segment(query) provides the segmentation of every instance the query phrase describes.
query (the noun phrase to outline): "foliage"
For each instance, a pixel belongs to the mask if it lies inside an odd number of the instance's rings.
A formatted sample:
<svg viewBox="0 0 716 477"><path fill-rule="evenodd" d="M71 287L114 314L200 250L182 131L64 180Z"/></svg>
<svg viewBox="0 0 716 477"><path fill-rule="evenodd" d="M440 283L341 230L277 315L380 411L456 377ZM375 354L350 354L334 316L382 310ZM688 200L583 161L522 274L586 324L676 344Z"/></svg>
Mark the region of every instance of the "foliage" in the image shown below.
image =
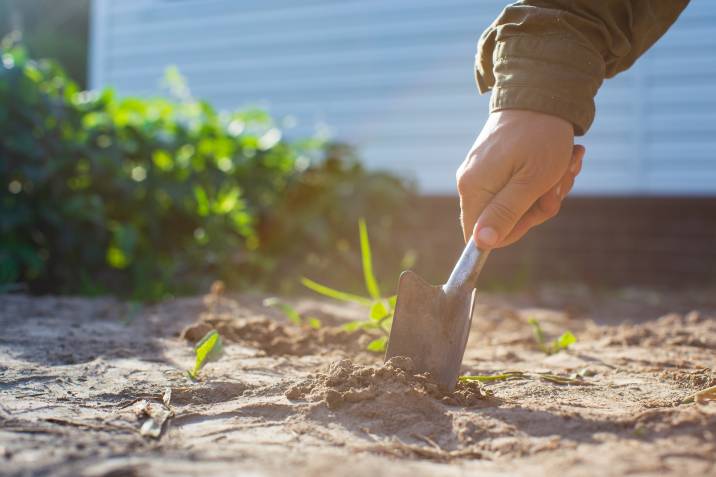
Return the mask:
<svg viewBox="0 0 716 477"><path fill-rule="evenodd" d="M290 304L286 303L275 297L264 298L263 305L269 307L275 307L281 310L292 323L299 326L305 324L314 329L319 329L322 324L319 318L313 317L304 317L293 307Z"/></svg>
<svg viewBox="0 0 716 477"><path fill-rule="evenodd" d="M540 350L547 354L553 354L559 352L559 351L568 349L573 344L577 342L576 338L571 331L566 331L562 333L559 338L555 339L551 343L547 343L545 339L544 333L539 322L534 318L529 318L528 321L532 328L534 338Z"/></svg>
<svg viewBox="0 0 716 477"><path fill-rule="evenodd" d="M270 116L259 109L219 114L209 104L194 99L177 71L169 71L166 84L176 99L119 98L109 89L98 92L82 92L53 62L31 60L21 47L3 48L0 66L0 227L0 285L27 282L32 291L96 294L111 292L144 301L204 289L217 278L234 287L279 287L295 282L295 269L326 273L336 263L352 255L349 229L360 216L369 214L382 224L381 246L389 248L391 217L400 217L411 188L390 174L365 171L348 147L311 138L288 141Z"/></svg>
<svg viewBox="0 0 716 477"><path fill-rule="evenodd" d="M186 371L188 375L192 380L196 380L201 369L204 366L210 362L218 360L223 351L223 345L221 336L216 330L212 330L205 335L195 346L195 356L196 354L194 369Z"/></svg>
<svg viewBox="0 0 716 477"><path fill-rule="evenodd" d="M363 276L367 292L370 297L365 297L348 293L323 285L305 277L300 280L302 284L316 293L341 301L351 302L366 306L368 310L368 319L356 321L345 324L344 328L349 331L362 329L371 333L376 332L382 335L377 337L367 345L367 350L375 352L381 352L385 351L392 324L397 296L383 297L380 291L377 280L373 272L372 257L372 252L365 219L361 218L359 222L359 235Z"/></svg>
<svg viewBox="0 0 716 477"><path fill-rule="evenodd" d="M62 65L70 77L82 85L86 84L86 78L88 51L88 40L90 0L24 0L0 0L0 38L11 35L21 37L32 57L52 58Z"/></svg>

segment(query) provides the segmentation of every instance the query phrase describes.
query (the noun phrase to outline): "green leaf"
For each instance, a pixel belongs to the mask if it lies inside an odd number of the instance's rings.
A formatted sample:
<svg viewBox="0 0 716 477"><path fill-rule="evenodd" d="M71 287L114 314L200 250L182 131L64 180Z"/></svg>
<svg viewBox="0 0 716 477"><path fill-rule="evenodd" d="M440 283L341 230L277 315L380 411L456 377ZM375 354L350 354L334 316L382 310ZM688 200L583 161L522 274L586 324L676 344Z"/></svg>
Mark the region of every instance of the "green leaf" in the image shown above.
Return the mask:
<svg viewBox="0 0 716 477"><path fill-rule="evenodd" d="M194 368L187 372L192 379L196 379L201 368L208 363L212 361L216 361L221 355L223 348L222 340L220 335L216 330L212 330L205 335L195 346L195 351L196 359Z"/></svg>
<svg viewBox="0 0 716 477"><path fill-rule="evenodd" d="M163 150L157 150L153 153L152 158L154 163L160 170L165 171L170 171L173 167L173 159L171 155L167 151Z"/></svg>
<svg viewBox="0 0 716 477"><path fill-rule="evenodd" d="M544 351L546 347L545 346L545 342L544 333L539 322L534 318L529 318L528 323L532 326L532 330L534 338L539 348Z"/></svg>
<svg viewBox="0 0 716 477"><path fill-rule="evenodd" d="M389 313L382 301L377 301L373 303L370 312L370 316L371 320L378 321L387 316Z"/></svg>
<svg viewBox="0 0 716 477"><path fill-rule="evenodd" d="M391 311L394 311L396 307L397 301L397 295L393 295L393 296L387 298Z"/></svg>
<svg viewBox="0 0 716 477"><path fill-rule="evenodd" d="M321 328L322 324L321 320L315 317L308 317L306 321L311 328L316 330Z"/></svg>
<svg viewBox="0 0 716 477"><path fill-rule="evenodd" d="M291 322L297 325L301 325L302 321L301 315L290 305L281 301L277 298L271 297L267 298L263 301L263 305L269 307L275 307L280 309L287 317Z"/></svg>
<svg viewBox="0 0 716 477"><path fill-rule="evenodd" d="M367 350L374 352L381 352L385 351L388 337L384 336L379 338L375 339L368 344Z"/></svg>
<svg viewBox="0 0 716 477"><path fill-rule="evenodd" d="M577 340L575 336L569 331L566 331L558 338L557 343L559 349L568 349L571 345L575 344Z"/></svg>
<svg viewBox="0 0 716 477"><path fill-rule="evenodd" d="M362 265L367 293L373 298L377 300L381 298L381 294L375 277L373 272L372 261L372 254L365 219L361 218L359 221L359 229Z"/></svg>
<svg viewBox="0 0 716 477"><path fill-rule="evenodd" d="M351 302L361 304L361 305L372 306L373 301L368 298L340 291L318 283L310 279L303 277L300 282L306 287L317 293L337 300Z"/></svg>
<svg viewBox="0 0 716 477"><path fill-rule="evenodd" d="M210 206L208 197L205 190L200 186L194 186L194 194L197 206L197 212L199 216L204 217L209 215L210 210Z"/></svg>
<svg viewBox="0 0 716 477"><path fill-rule="evenodd" d="M360 329L365 330L376 330L380 328L380 325L376 322L368 320L361 320L357 321L352 321L341 326L345 331L352 332Z"/></svg>
<svg viewBox="0 0 716 477"><path fill-rule="evenodd" d="M129 264L129 259L120 248L112 245L107 249L106 258L107 262L112 268L122 269L126 268Z"/></svg>
<svg viewBox="0 0 716 477"><path fill-rule="evenodd" d="M235 187L225 191L220 192L217 198L212 207L214 212L221 215L226 214L232 211L239 201L240 193L239 188Z"/></svg>
<svg viewBox="0 0 716 477"><path fill-rule="evenodd" d="M360 321L351 321L353 322L346 323L342 325L342 329L346 331L351 332L355 331L361 328L364 322Z"/></svg>

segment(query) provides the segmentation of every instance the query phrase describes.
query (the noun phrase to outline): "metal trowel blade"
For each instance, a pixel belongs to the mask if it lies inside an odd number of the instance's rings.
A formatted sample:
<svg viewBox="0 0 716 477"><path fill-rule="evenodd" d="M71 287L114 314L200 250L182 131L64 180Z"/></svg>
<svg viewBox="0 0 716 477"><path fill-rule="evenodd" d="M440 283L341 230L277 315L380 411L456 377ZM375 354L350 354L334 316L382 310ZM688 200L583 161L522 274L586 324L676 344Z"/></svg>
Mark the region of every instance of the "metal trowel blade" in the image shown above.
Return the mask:
<svg viewBox="0 0 716 477"><path fill-rule="evenodd" d="M430 285L413 271L402 272L399 282L396 307L385 358L387 360L396 356L406 356L412 359L417 373L428 372L433 380L445 391L454 390L460 372L460 368L470 328L474 297L474 290L449 296L443 291L443 287Z"/></svg>

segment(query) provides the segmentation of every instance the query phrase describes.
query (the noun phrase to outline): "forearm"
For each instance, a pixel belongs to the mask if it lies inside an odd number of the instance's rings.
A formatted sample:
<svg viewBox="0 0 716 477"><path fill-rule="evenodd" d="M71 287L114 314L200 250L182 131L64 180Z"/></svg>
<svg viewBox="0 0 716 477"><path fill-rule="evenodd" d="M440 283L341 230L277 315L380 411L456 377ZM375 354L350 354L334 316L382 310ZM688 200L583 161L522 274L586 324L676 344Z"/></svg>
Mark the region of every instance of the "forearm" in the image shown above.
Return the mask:
<svg viewBox="0 0 716 477"><path fill-rule="evenodd" d="M507 7L480 38L476 60L476 80L481 93L492 89L491 111L510 109L526 109L558 116L572 123L577 135L585 134L592 122L595 112L593 99L605 77L610 77L627 68L667 30L687 4L689 0L526 0Z"/></svg>

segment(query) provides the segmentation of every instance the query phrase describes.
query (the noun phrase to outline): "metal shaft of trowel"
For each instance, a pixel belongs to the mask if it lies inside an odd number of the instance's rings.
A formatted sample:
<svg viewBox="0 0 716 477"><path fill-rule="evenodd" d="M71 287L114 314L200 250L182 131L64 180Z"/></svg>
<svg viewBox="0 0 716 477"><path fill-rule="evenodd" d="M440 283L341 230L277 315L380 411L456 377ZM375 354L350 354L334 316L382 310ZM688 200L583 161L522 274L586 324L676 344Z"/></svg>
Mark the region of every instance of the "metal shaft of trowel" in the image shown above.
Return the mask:
<svg viewBox="0 0 716 477"><path fill-rule="evenodd" d="M449 296L453 296L462 293L470 292L475 288L477 279L489 254L490 250L482 250L477 247L473 238L470 238L466 245L449 278L442 288L444 293Z"/></svg>

